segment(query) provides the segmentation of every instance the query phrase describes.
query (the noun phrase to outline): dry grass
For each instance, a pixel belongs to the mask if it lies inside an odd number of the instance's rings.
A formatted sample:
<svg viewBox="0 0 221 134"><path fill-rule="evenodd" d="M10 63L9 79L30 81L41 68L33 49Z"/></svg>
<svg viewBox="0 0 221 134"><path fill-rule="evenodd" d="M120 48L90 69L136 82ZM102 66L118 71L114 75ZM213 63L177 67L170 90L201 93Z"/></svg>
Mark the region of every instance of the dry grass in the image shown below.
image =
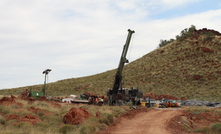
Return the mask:
<svg viewBox="0 0 221 134"><path fill-rule="evenodd" d="M109 124L114 121L114 117L119 115L119 114L127 112L130 109L129 106L121 106L123 107L117 106L98 106L82 104L77 105L63 104L62 103L62 108L54 107L51 103L51 102L40 101L36 101L32 103L28 103L27 101L16 99L16 103L20 103L24 105L21 107L15 107L15 105L7 105L9 106L0 105L0 113L2 113L5 115L0 116L0 134L14 134L15 132L19 134L29 133L30 134L46 134L44 133L51 134L61 134L65 133L66 134L70 133L81 134L81 133L88 134L86 133L91 134L101 130L107 127L107 124ZM73 107L82 107L86 109L89 113L93 115L93 117L88 118L84 123L77 125L73 126L65 124L63 124L63 116ZM10 114L15 114L21 117L27 114L30 114L35 116L41 120L43 122L39 122L34 125L24 122L19 122L19 121L15 119L11 120L7 120L7 115L12 115ZM45 115L43 112L39 112L35 113L29 110L30 107L34 107L48 112L53 113L53 115L49 114ZM97 112L101 113L100 114L100 118L96 117Z"/></svg>

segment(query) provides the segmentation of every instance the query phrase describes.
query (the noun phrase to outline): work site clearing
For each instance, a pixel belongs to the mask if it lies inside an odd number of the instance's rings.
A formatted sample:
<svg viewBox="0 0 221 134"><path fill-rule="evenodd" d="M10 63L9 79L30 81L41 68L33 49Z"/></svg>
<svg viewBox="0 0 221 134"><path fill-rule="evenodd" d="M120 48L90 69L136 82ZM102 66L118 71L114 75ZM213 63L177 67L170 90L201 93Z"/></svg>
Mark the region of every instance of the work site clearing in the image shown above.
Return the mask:
<svg viewBox="0 0 221 134"><path fill-rule="evenodd" d="M0 100L0 133L4 134L8 133L11 134L15 132L18 133L36 134L45 133L72 133L87 134L91 133L104 134L131 134L135 133L144 134L172 134L203 133L213 133L217 134L221 132L221 108L217 107L209 108L211 107L193 106L187 107L187 106L171 108L154 108L156 107L149 108L145 106L104 106L98 106L85 104L65 103L39 99L34 101L29 99L23 100L12 95L9 97L3 97ZM170 98L176 98L169 95L167 96ZM150 93L148 94L152 96L157 96ZM166 97L167 95L158 95L161 96Z"/></svg>
<svg viewBox="0 0 221 134"><path fill-rule="evenodd" d="M46 69L43 73L45 77L44 85L41 91L26 90L18 96L3 96L0 100L0 134L41 134L45 133L50 134L105 134L185 134L221 134L221 102L200 101L203 100L220 100L219 90L214 88L219 84L220 66L218 52L215 51L220 43L220 33L213 30L202 29L197 31L193 25L188 31L186 28L178 38L162 50L149 54L152 60L157 58L162 59L168 54L174 52L172 55L168 55L167 59L157 63L162 63L163 66L156 64L153 66L139 69L140 65L133 67L128 71L132 72L134 69L146 71L140 74L136 73L132 73L140 77L132 77L133 80L137 78L138 83L132 81L140 86L139 82L146 84L150 84L155 81L153 85L149 87L149 93L146 93L148 89L140 89L134 85L128 85L132 88L123 88L123 72L124 64L129 62L126 57L132 35L135 31L128 29L128 35L122 53L115 77L113 87L108 89L105 95L99 95L90 93L84 91L93 91L93 93L99 93L85 88L80 93L85 92L79 96L71 94L69 97L51 97L46 95L46 78L51 69ZM214 50L200 45L207 44L211 47L215 39ZM190 42L189 48L184 48L183 42L187 47L186 42ZM172 65L179 66L176 74L176 69L172 69ZM146 61L138 63L152 63L148 60L143 60ZM151 92L153 87L157 87L153 94ZM190 96L198 100L188 100ZM203 69L200 73L193 71ZM217 99L206 99L212 96ZM165 88L168 89L163 92L159 91ZM191 62L194 67L188 66ZM8 91L3 94L10 95ZM184 55L176 55L182 52ZM198 88L204 85L206 88ZM196 68L195 62L199 68ZM149 74L145 72L154 72ZM208 84L212 86L207 88ZM177 89L172 90L175 86ZM216 57L216 61L212 60ZM187 84L182 84L187 81ZM180 87L185 87L185 90ZM211 84L214 80L215 83ZM174 97L179 96L180 98Z"/></svg>

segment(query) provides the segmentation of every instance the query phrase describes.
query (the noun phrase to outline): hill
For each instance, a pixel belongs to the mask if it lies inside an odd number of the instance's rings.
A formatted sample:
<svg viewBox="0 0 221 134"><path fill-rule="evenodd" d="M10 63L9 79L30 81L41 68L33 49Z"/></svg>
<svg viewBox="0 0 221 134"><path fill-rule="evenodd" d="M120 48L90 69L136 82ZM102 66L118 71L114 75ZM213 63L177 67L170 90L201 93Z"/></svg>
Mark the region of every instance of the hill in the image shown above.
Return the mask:
<svg viewBox="0 0 221 134"><path fill-rule="evenodd" d="M123 72L123 79L124 87L138 87L145 93L150 91L156 94L169 94L179 98L182 97L193 99L212 101L217 101L221 99L221 61L221 34L216 31L203 28L205 29L198 30L194 29L188 36L184 36L183 31L179 37L178 35L176 40L171 40L165 45L126 65ZM87 91L99 94L106 95L106 89L113 87L113 82L116 69L109 71L94 75L85 77L61 80L56 82L47 84L47 94L51 96L64 96L72 94L79 94ZM44 85L34 85L30 86L17 88L4 90L0 90L1 95L19 94L26 89L31 89L35 91L40 91ZM187 33L191 31L186 31Z"/></svg>

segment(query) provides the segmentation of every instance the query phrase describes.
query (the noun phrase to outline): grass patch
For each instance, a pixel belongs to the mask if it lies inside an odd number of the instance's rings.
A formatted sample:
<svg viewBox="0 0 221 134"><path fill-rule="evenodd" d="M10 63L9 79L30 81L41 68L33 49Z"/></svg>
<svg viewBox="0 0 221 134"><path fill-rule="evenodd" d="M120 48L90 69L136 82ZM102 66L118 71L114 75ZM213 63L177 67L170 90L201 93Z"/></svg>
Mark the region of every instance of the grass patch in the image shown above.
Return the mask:
<svg viewBox="0 0 221 134"><path fill-rule="evenodd" d="M210 128L208 127L201 127L203 128L198 128L193 131L196 133L201 133L205 134L209 132L210 130Z"/></svg>
<svg viewBox="0 0 221 134"><path fill-rule="evenodd" d="M19 109L21 107L17 105L11 105L11 108L15 109Z"/></svg>
<svg viewBox="0 0 221 134"><path fill-rule="evenodd" d="M0 112L4 113L5 114L9 114L13 112L14 110L11 108L6 106L0 105Z"/></svg>
<svg viewBox="0 0 221 134"><path fill-rule="evenodd" d="M58 124L62 123L62 117L51 115L45 115L39 118L42 120L42 121L51 125L60 125Z"/></svg>
<svg viewBox="0 0 221 134"><path fill-rule="evenodd" d="M210 128L213 132L218 133L220 134L221 132L221 123L214 123L210 125Z"/></svg>
<svg viewBox="0 0 221 134"><path fill-rule="evenodd" d="M194 115L196 115L203 114L203 113L211 111L212 110L205 107L190 107L189 112Z"/></svg>
<svg viewBox="0 0 221 134"><path fill-rule="evenodd" d="M101 116L100 122L106 124L106 125L110 125L110 123L112 123L114 119L114 114L106 113L102 113Z"/></svg>
<svg viewBox="0 0 221 134"><path fill-rule="evenodd" d="M39 122L35 124L35 127L39 130L43 131L44 132L49 130L50 127L51 129L51 125L45 122Z"/></svg>
<svg viewBox="0 0 221 134"><path fill-rule="evenodd" d="M79 131L80 133L81 134L92 134L96 131L96 127L92 125L84 125L86 126L82 126Z"/></svg>
<svg viewBox="0 0 221 134"><path fill-rule="evenodd" d="M21 117L27 114L29 114L35 116L37 116L35 114L29 111L25 110L21 110L16 113L16 114Z"/></svg>
<svg viewBox="0 0 221 134"><path fill-rule="evenodd" d="M25 122L21 122L17 124L16 127L20 129L24 129L27 130L28 128L28 130L32 128L33 126L30 124Z"/></svg>
<svg viewBox="0 0 221 134"><path fill-rule="evenodd" d="M210 134L221 134L221 123L214 123L212 124L208 127L204 127L195 129L194 131L195 133Z"/></svg>
<svg viewBox="0 0 221 134"><path fill-rule="evenodd" d="M17 120L13 119L14 120L9 120L4 123L8 126L18 122Z"/></svg>
<svg viewBox="0 0 221 134"><path fill-rule="evenodd" d="M70 134L75 132L76 128L77 127L72 125L66 124L65 125L59 128L59 132L62 134L66 134L70 133Z"/></svg>
<svg viewBox="0 0 221 134"><path fill-rule="evenodd" d="M6 123L6 121L4 117L0 116L0 126L3 125L7 124Z"/></svg>

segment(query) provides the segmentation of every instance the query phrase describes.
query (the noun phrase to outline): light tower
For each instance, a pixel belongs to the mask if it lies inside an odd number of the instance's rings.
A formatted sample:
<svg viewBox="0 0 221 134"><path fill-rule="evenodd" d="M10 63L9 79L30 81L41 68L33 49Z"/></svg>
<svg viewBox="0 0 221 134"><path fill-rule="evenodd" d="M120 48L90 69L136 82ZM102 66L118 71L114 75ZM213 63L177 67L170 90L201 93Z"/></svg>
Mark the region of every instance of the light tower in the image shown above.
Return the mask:
<svg viewBox="0 0 221 134"><path fill-rule="evenodd" d="M48 72L53 71L51 69L47 69L43 71L43 75L44 73L45 75L44 85L42 91L45 96L46 86L46 76L50 73Z"/></svg>

